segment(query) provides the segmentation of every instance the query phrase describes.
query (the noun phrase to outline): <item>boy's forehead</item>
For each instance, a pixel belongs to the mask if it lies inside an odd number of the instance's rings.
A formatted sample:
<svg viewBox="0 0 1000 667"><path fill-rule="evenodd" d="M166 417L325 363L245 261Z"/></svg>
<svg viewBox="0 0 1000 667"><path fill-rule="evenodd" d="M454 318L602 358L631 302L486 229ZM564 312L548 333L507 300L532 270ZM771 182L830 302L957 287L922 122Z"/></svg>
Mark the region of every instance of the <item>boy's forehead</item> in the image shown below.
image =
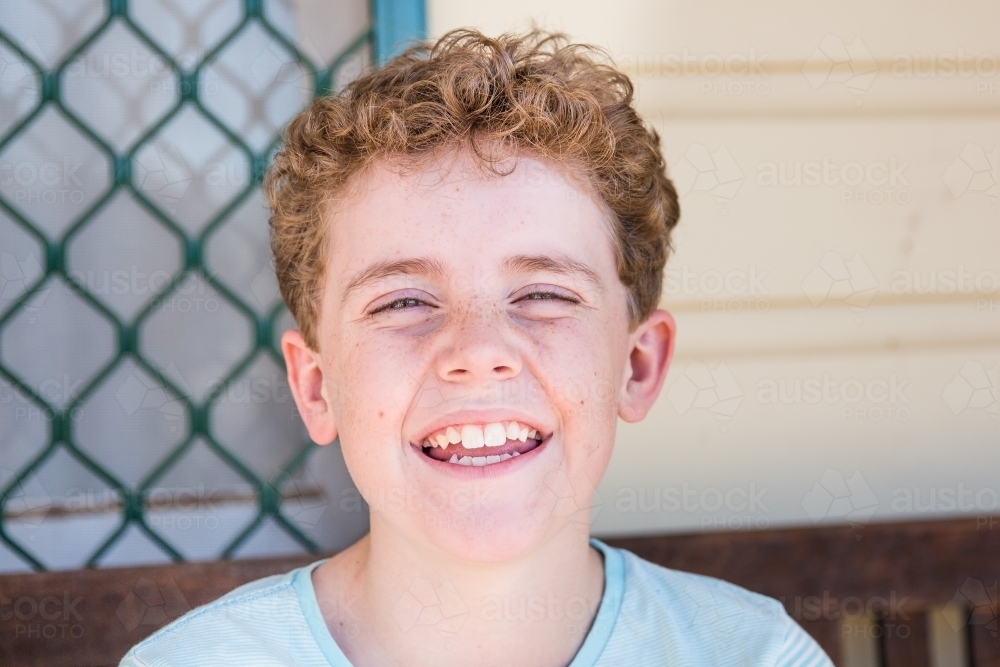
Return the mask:
<svg viewBox="0 0 1000 667"><path fill-rule="evenodd" d="M471 158L455 154L417 166L392 164L376 165L364 174L341 204L331 211L328 219L332 273L346 275L372 260L394 260L417 252L472 253L482 257L530 245L535 253L581 254L580 259L598 260L594 253L613 256L611 231L605 212L582 182L535 158L525 157L501 166L512 170L502 175L493 174Z"/></svg>

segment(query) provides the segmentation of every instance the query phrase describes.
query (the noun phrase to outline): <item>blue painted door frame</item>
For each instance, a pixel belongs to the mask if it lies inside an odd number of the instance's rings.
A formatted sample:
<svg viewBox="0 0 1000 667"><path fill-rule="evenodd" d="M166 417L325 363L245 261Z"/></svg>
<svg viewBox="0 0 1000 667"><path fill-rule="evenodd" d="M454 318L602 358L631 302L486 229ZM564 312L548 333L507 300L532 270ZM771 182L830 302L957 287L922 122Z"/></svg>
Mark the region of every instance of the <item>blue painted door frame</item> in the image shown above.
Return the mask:
<svg viewBox="0 0 1000 667"><path fill-rule="evenodd" d="M413 41L426 38L426 10L424 0L372 0L372 10L377 64L382 64L401 51Z"/></svg>

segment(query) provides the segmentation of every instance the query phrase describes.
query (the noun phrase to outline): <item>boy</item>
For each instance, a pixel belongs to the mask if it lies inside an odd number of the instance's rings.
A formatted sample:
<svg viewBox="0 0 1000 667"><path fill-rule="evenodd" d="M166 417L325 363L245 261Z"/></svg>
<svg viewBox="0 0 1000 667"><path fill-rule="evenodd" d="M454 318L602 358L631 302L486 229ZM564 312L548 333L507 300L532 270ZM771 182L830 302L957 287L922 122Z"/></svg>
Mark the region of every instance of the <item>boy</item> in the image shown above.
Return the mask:
<svg viewBox="0 0 1000 667"><path fill-rule="evenodd" d="M275 263L282 294L300 328L283 335L282 347L296 404L315 443L326 444L339 437L348 470L371 510L369 534L340 554L290 573L253 582L185 616L133 648L122 665L173 665L831 665L821 649L785 614L779 603L716 580L667 570L589 538L590 506L613 447L617 419L642 420L659 394L672 354L676 326L668 312L656 309L672 230L679 216L676 192L666 176L658 140L633 110L631 82L586 49L540 33L490 39L474 31L454 31L428 49L415 48L294 118L266 180Z"/></svg>

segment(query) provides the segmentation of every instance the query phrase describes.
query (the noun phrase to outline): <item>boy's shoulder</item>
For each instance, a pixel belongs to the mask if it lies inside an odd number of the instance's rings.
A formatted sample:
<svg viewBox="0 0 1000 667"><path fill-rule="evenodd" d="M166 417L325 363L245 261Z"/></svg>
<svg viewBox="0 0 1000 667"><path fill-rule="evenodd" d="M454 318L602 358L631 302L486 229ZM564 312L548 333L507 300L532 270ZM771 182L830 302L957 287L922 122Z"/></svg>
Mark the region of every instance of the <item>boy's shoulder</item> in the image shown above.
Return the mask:
<svg viewBox="0 0 1000 667"><path fill-rule="evenodd" d="M162 667L231 664L288 665L289 649L294 651L296 665L330 665L319 649L309 650L316 645L295 587L297 578L309 575L317 563L282 574L273 575L244 584L210 603L193 609L134 646L121 661L121 667Z"/></svg>
<svg viewBox="0 0 1000 667"><path fill-rule="evenodd" d="M808 665L833 666L827 656L809 635L789 616L779 601L716 578L669 569L647 561L626 550L616 550L621 554L625 583L625 590L614 629L602 656L602 664L629 662L636 664L651 664L668 659L671 665Z"/></svg>
<svg viewBox="0 0 1000 667"><path fill-rule="evenodd" d="M762 621L777 621L785 618L786 614L780 602L772 598L750 591L735 584L713 577L667 568L646 560L626 550L622 550L630 591L636 594L636 601L665 607L674 612L682 610L695 614L692 620L712 618L711 629L724 629L723 618L739 618L747 615Z"/></svg>

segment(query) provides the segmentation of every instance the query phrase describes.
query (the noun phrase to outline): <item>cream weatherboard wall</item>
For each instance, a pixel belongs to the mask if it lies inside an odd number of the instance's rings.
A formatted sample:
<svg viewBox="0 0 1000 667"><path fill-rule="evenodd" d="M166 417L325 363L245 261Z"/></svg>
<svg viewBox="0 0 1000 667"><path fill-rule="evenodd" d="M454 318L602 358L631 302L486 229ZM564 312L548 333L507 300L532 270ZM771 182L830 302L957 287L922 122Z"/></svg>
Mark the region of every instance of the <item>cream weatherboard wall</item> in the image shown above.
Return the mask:
<svg viewBox="0 0 1000 667"><path fill-rule="evenodd" d="M675 362L656 407L642 424L621 424L611 467L599 487L594 531L602 535L904 520L962 514L980 516L985 529L1000 509L1000 426L997 400L1000 353L1000 213L998 203L1000 124L1000 5L982 2L756 3L623 1L612 4L545 0L488 3L430 0L427 11L431 36L465 25L495 33L536 23L604 47L635 80L639 108L659 133L683 210L661 304L675 314L679 328Z"/></svg>

